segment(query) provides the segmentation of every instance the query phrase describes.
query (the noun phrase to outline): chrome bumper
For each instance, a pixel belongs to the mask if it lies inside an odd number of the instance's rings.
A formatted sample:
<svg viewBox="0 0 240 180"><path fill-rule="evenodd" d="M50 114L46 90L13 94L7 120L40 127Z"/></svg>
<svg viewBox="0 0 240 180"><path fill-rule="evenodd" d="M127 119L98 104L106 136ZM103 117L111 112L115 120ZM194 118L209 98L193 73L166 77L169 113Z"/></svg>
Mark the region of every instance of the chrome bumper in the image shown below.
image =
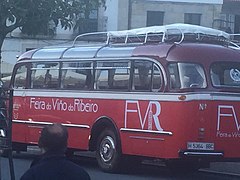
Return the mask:
<svg viewBox="0 0 240 180"><path fill-rule="evenodd" d="M224 156L224 153L223 152L209 151L190 151L186 150L188 151L180 151L179 153L180 157L213 157L220 158Z"/></svg>

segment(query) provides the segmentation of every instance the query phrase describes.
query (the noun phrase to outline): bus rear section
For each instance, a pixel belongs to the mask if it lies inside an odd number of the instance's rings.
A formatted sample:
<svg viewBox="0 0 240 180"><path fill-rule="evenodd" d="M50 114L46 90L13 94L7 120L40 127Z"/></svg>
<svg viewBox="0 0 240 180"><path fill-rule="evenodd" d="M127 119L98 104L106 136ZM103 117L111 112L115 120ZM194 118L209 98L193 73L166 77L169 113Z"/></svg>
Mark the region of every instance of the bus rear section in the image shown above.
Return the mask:
<svg viewBox="0 0 240 180"><path fill-rule="evenodd" d="M175 108L175 113L181 109L182 114L176 114L176 119L180 124L183 123L185 128L181 132L177 131L178 133L177 137L183 137L182 142L186 143L179 146L179 155L180 159L190 159L201 162L224 161L239 161L239 152L235 149L239 149L239 112L238 108L240 104L239 100L239 67L240 65L238 61L239 57L239 51L231 48L227 48L210 44L206 46L203 44L198 44L197 47L193 47L197 44L190 43L183 46L172 50L169 54L168 58L171 62L168 66L170 81L170 91L181 92L178 98L182 103L181 107ZM194 51L194 54L186 54L181 52L180 49L184 51L189 50ZM171 59L176 58L178 53L179 62L172 62Z"/></svg>
<svg viewBox="0 0 240 180"><path fill-rule="evenodd" d="M36 145L42 128L46 125L52 123L61 123L69 129L69 150L74 151L82 150L96 151L96 158L101 169L108 172L118 171L123 162L129 164L135 161L135 157L142 159L157 159L164 162L171 167L182 167L192 169L197 169L214 161L240 160L240 151L239 122L240 90L240 48L228 46L229 34L217 30L191 25L176 24L164 27L155 27L117 32L111 32L104 34L108 37L105 44L78 45L63 47L48 47L30 51L22 55L15 66L10 84L14 89L13 124L13 140L16 151L30 145ZM168 28L176 30L177 34L172 33L166 36Z"/></svg>

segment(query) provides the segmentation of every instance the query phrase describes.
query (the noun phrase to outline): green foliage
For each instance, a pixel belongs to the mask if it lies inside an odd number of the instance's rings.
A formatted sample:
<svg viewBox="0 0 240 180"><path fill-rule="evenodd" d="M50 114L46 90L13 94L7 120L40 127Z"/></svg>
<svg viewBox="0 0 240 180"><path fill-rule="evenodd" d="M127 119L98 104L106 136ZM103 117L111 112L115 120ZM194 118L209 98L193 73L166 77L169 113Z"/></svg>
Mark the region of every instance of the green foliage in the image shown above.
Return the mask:
<svg viewBox="0 0 240 180"><path fill-rule="evenodd" d="M50 22L56 25L61 24L62 28L66 29L70 29L73 27L73 23L80 14L85 14L89 12L89 9L98 7L102 4L105 4L105 0L44 0L0 0L0 34L5 35L10 32L17 28L21 28L22 32L31 35L35 35L41 33L46 34L47 28Z"/></svg>
<svg viewBox="0 0 240 180"><path fill-rule="evenodd" d="M80 1L79 1L81 8L82 6L82 12L84 13L80 13L77 18L75 22L76 23L74 29L78 29L77 28L80 30L81 28L81 32L89 32L89 24L90 20L89 17L92 10L95 10L101 5L106 8L105 4L106 0L98 0L100 1L94 0L82 0Z"/></svg>
<svg viewBox="0 0 240 180"><path fill-rule="evenodd" d="M89 16L90 9L97 9L101 5L105 5L105 0L0 0L0 60L1 58L1 50L3 42L7 34L11 32L17 28L21 29L23 33L30 35L45 34L49 34L48 30L49 22L56 25L60 24L62 28L67 29L72 29L73 25L83 27L85 26L85 21L78 21L80 15L84 13L84 18Z"/></svg>

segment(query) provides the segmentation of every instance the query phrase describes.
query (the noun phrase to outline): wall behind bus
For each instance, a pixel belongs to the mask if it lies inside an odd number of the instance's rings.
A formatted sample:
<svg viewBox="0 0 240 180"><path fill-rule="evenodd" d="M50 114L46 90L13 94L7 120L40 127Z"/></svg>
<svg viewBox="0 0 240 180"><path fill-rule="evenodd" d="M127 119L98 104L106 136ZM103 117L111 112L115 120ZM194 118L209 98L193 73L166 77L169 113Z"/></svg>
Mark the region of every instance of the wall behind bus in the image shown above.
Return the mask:
<svg viewBox="0 0 240 180"><path fill-rule="evenodd" d="M146 0L149 1L153 1L164 2L162 1L169 2L177 2L192 3L199 3L214 4L223 4L223 0Z"/></svg>
<svg viewBox="0 0 240 180"><path fill-rule="evenodd" d="M40 48L45 46L58 45L60 46L66 44L71 44L72 42L72 40L68 39L62 40L64 39L50 39L52 40L46 39L28 38L14 37L10 37L8 36L5 40L3 44L2 53L1 69L1 73L2 77L10 75L14 66L17 61L17 57L21 56L20 55L28 50L34 49L36 48Z"/></svg>
<svg viewBox="0 0 240 180"><path fill-rule="evenodd" d="M165 24L180 23L184 23L184 14L186 13L190 13L201 14L201 21L200 25L208 27L213 27L213 20L215 19L219 19L220 17L221 12L222 4L218 4L196 3L189 3L173 2L169 2L163 1L165 2L153 1L143 1L139 0L141 1L134 1L132 4L131 29L132 28L142 27L146 26L147 22L147 11L157 11L162 12L164 13L163 22L164 26Z"/></svg>

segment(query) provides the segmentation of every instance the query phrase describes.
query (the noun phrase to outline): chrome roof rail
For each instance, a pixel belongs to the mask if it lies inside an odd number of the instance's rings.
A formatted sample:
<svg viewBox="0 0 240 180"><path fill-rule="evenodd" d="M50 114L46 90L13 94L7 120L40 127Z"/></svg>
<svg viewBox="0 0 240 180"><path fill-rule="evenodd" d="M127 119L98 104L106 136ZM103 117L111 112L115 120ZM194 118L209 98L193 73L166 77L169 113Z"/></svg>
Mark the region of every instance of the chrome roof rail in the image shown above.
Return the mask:
<svg viewBox="0 0 240 180"><path fill-rule="evenodd" d="M231 40L229 43L230 44L229 47L235 49L240 49L240 37L238 38L239 40L235 40L235 38L233 37L239 36L240 36L240 35L240 34L230 34Z"/></svg>
<svg viewBox="0 0 240 180"><path fill-rule="evenodd" d="M75 37L75 38L72 44L73 48L75 46L77 41L82 41L97 42L105 42L103 43L108 44L109 38L107 35L107 32L90 32L92 33L87 33L81 34Z"/></svg>
<svg viewBox="0 0 240 180"><path fill-rule="evenodd" d="M123 45L130 44L139 44L154 43L171 42L176 44L180 44L184 41L189 41L194 42L201 41L211 43L231 44L237 48L239 48L239 45L231 41L231 36L240 36L240 34L229 34L223 31L211 28L201 26L186 24L177 23L163 26L155 26L149 27L139 28L128 30L117 31L99 32L81 34L75 38L72 46L75 46L76 42L80 40L91 42L100 42L100 41L106 45L115 44Z"/></svg>

